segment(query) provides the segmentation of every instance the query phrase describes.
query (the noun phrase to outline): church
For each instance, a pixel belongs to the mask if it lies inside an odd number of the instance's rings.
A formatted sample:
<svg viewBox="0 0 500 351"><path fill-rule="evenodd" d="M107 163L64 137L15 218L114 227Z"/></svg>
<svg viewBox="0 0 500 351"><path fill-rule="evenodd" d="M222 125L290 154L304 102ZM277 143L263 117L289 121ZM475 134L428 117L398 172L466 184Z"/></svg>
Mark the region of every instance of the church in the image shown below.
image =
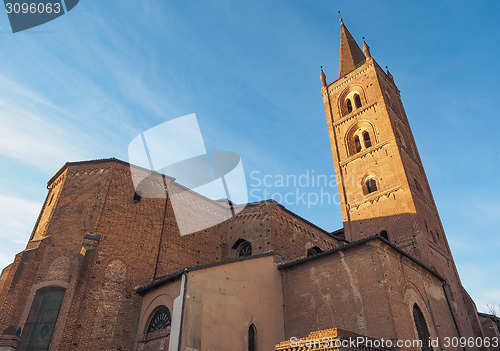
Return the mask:
<svg viewBox="0 0 500 351"><path fill-rule="evenodd" d="M334 232L327 232L272 200L239 205L206 198L186 188L167 175L155 173L145 179L140 193L134 186L132 174L148 171L115 158L66 163L48 182L48 193L27 245L1 273L0 284L0 351L31 350L189 351L352 350L499 350L498 320L477 312L475 304L462 286L394 78L374 60L366 43L361 48L341 21L339 77L330 83L321 69L320 80L344 227ZM179 233L170 197L174 193L184 198L194 221L198 210L215 215L229 211L236 214L228 220L188 235ZM148 191L162 191L163 197L148 197ZM458 340L474 340L463 345Z"/></svg>

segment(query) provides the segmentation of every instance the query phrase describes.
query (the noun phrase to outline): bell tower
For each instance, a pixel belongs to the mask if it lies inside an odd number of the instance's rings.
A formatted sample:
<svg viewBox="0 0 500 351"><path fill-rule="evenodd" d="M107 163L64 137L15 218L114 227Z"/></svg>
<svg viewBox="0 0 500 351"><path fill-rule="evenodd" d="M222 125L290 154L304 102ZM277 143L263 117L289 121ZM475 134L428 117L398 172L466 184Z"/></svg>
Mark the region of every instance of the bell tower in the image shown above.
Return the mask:
<svg viewBox="0 0 500 351"><path fill-rule="evenodd" d="M355 241L378 234L440 274L446 279L451 303L456 309L457 319L462 335L481 335L474 304L461 285L459 278L428 182L401 99L400 93L389 70L384 71L371 56L369 47L364 41L362 51L341 19L339 77L328 85L325 74L321 68L322 95L325 108L346 240Z"/></svg>
<svg viewBox="0 0 500 351"><path fill-rule="evenodd" d="M451 259L449 248L418 152L404 108L401 101L400 93L389 71L384 71L371 56L369 46L364 42L362 51L342 21L341 24L339 78L327 85L325 73L321 70L322 91L332 149L346 239L353 241L378 234L391 241L402 249L430 265L429 256L429 246L442 256Z"/></svg>

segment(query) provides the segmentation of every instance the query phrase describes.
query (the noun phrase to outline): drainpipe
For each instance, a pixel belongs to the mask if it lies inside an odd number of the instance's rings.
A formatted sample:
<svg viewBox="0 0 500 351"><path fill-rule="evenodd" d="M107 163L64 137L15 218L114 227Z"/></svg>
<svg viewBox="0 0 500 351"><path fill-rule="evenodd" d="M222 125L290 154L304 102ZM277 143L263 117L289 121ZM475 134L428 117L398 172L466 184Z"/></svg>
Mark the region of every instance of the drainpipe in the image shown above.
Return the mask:
<svg viewBox="0 0 500 351"><path fill-rule="evenodd" d="M185 301L186 293L187 281L187 277L188 269L186 268L182 276L181 281L181 287L179 296L175 298L173 305L172 317L172 321L169 345L168 351L180 351L182 332L183 321Z"/></svg>

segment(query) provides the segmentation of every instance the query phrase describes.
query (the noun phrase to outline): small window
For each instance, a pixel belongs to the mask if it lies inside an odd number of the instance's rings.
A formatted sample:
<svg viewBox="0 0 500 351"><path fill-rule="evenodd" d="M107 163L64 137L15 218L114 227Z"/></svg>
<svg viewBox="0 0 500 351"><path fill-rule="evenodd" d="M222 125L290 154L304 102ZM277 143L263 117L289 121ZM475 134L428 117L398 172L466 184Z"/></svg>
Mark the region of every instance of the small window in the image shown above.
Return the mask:
<svg viewBox="0 0 500 351"><path fill-rule="evenodd" d="M386 230L382 230L380 233L380 236L386 239L387 240L389 240L387 231Z"/></svg>
<svg viewBox="0 0 500 351"><path fill-rule="evenodd" d="M133 202L135 203L139 203L141 200L141 195L136 192L134 193Z"/></svg>
<svg viewBox="0 0 500 351"><path fill-rule="evenodd" d="M240 245L238 251L238 257L248 257L252 255L252 247L250 242L246 241Z"/></svg>
<svg viewBox="0 0 500 351"><path fill-rule="evenodd" d="M256 335L256 329L254 325L252 323L249 327L248 332L248 351L255 351L257 350Z"/></svg>
<svg viewBox="0 0 500 351"><path fill-rule="evenodd" d="M148 324L146 334L157 332L165 329L171 325L171 317L169 309L165 306L160 306L154 310Z"/></svg>
<svg viewBox="0 0 500 351"><path fill-rule="evenodd" d="M319 247L315 246L313 247L308 249L307 252L307 257L310 257L318 254L322 252L322 251Z"/></svg>
<svg viewBox="0 0 500 351"><path fill-rule="evenodd" d="M365 147L367 148L371 147L372 143L371 144L370 136L368 132L364 132L363 134L363 138L365 143Z"/></svg>
<svg viewBox="0 0 500 351"><path fill-rule="evenodd" d="M359 137L356 135L354 138L354 140L356 152L357 153L361 151L361 145Z"/></svg>
<svg viewBox="0 0 500 351"><path fill-rule="evenodd" d="M357 93L354 97L355 101L356 108L360 108L362 106L361 102L360 97Z"/></svg>
<svg viewBox="0 0 500 351"><path fill-rule="evenodd" d="M367 193L371 193L377 191L377 185L375 180L374 179L370 179L366 182L367 192Z"/></svg>
<svg viewBox="0 0 500 351"><path fill-rule="evenodd" d="M352 109L352 104L350 99L347 99L346 103L347 107L348 113L352 112L353 108Z"/></svg>

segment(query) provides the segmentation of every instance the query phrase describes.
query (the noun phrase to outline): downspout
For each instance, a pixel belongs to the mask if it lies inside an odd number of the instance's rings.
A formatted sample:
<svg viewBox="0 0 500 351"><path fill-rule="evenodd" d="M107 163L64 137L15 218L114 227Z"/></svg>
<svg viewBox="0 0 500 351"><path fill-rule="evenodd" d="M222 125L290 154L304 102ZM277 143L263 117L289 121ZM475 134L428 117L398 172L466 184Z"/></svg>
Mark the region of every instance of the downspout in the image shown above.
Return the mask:
<svg viewBox="0 0 500 351"><path fill-rule="evenodd" d="M165 191L165 196L166 196L163 216L161 232L158 246L157 257L156 261L154 274L153 279L154 281L157 277L158 269L161 251L161 248L163 239L165 223L166 219L166 215L168 204L169 197L168 192L167 184L166 183L165 176L162 175L162 178Z"/></svg>
<svg viewBox="0 0 500 351"><path fill-rule="evenodd" d="M172 315L172 321L170 338L168 351L181 351L181 347L182 339L181 341L182 334L183 320L184 314L184 310L186 295L187 281L187 277L188 269L186 268L182 276L181 281L180 295L174 299Z"/></svg>

